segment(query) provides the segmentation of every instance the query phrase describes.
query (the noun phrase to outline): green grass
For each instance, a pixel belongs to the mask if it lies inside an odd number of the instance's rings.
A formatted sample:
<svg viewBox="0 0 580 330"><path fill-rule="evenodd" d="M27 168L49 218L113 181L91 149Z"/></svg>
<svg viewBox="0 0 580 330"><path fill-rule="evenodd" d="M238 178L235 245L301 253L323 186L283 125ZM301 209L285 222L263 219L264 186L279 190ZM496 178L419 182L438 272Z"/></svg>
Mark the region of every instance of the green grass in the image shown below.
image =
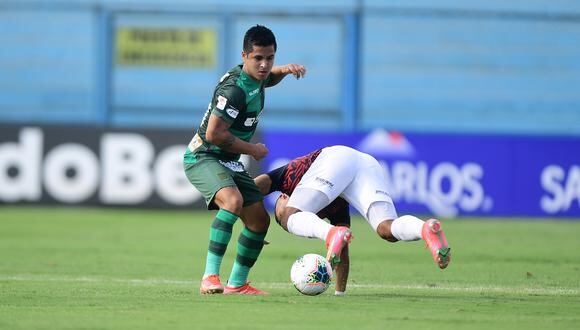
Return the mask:
<svg viewBox="0 0 580 330"><path fill-rule="evenodd" d="M1 207L0 212L0 329L332 329L578 329L580 320L580 221L538 221L487 219L444 220L446 235L452 246L453 260L448 269L442 271L437 268L421 242L391 244L379 239L365 222L357 218L353 224L355 238L351 246L351 273L347 297L334 297L332 288L319 297L302 296L289 284L289 269L296 256L311 252L324 254L323 242L291 236L273 222L267 238L273 243L265 248L250 276L255 286L270 292L271 296L200 296L197 291L204 265L209 224L213 216L210 212L189 212L137 210ZM229 275L235 249L232 241L222 268L223 280ZM236 224L235 238L241 227Z"/></svg>

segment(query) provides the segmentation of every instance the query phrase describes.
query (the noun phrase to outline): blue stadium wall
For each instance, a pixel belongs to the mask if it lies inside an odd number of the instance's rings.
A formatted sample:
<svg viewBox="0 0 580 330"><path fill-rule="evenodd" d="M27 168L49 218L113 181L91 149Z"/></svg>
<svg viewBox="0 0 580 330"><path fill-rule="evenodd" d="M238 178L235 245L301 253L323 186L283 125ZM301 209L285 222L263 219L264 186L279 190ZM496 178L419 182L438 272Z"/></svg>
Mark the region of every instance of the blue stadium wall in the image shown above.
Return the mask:
<svg viewBox="0 0 580 330"><path fill-rule="evenodd" d="M266 113L259 119L264 139L277 150L261 165L264 169L315 147L338 143L360 148L365 140L375 141L367 151L383 161L391 178L398 210L454 216L458 214L580 216L580 2L574 1L355 1L294 1L286 4L269 1L174 1L70 0L56 1L4 0L0 4L0 203L58 202L68 204L115 204L105 187L107 180L107 141L114 137L123 143L139 136L149 140L168 140L152 147L149 185L141 199L116 204L140 205L199 205L183 186L164 196L186 194L180 201L161 197L155 178L156 162L169 146L186 144L206 108L214 84L227 69L240 62L241 40L246 28L258 23L272 28L278 40L277 64L298 62L308 67L307 78L299 81L291 79L268 91ZM47 165L61 164L61 183L85 192L75 198L59 197L55 184L45 177ZM94 154L97 161L74 161L61 148L64 143L87 148L81 154ZM38 168L23 168L19 153L40 154ZM391 143L405 141L414 149L413 156L398 153ZM98 174L96 178L83 178L83 163ZM78 168L76 177L65 176L66 165ZM27 172L40 172L32 190ZM132 40L126 36L144 32L148 40ZM426 195L439 195L439 202L425 200ZM286 147L291 140L301 140L299 147ZM78 127L91 137L79 140ZM433 187L421 188L422 182L432 182ZM480 169L469 173L473 163ZM34 150L33 143L45 143ZM475 180L481 189L472 188Z"/></svg>

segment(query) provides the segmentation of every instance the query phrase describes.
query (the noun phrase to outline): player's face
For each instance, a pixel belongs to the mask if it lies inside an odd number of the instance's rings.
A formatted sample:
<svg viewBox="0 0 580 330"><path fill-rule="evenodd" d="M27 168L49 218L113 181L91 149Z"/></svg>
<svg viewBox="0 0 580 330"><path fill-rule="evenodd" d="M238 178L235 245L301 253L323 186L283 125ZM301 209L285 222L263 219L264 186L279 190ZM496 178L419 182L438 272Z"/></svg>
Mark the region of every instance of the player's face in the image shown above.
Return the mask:
<svg viewBox="0 0 580 330"><path fill-rule="evenodd" d="M275 209L275 214L277 219L282 219L283 212L288 202L289 198L289 196L285 194L281 194L278 198L276 202Z"/></svg>
<svg viewBox="0 0 580 330"><path fill-rule="evenodd" d="M243 70L250 76L256 80L261 81L267 78L270 73L274 63L275 54L274 45L263 47L254 45L252 51L248 53L242 51L243 66Z"/></svg>

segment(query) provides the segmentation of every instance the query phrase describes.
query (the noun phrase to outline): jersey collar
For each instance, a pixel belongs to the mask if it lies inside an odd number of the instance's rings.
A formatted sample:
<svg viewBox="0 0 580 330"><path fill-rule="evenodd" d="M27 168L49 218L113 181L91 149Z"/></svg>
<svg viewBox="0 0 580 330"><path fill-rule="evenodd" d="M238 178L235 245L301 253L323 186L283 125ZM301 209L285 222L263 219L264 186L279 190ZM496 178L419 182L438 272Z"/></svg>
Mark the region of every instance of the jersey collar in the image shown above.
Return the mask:
<svg viewBox="0 0 580 330"><path fill-rule="evenodd" d="M256 80L247 74L243 69L243 67L241 67L240 73L240 77L242 81L244 84L245 85L253 89L253 88L257 88L261 86L262 82L263 81L260 81Z"/></svg>

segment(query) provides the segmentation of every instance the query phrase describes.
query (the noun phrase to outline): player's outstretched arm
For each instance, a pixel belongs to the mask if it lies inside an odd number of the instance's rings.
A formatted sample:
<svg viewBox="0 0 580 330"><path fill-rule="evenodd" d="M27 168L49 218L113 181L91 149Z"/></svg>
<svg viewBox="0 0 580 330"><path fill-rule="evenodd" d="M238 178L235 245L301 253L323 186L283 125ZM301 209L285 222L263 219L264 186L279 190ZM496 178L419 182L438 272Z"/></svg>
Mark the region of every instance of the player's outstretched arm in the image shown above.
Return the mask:
<svg viewBox="0 0 580 330"><path fill-rule="evenodd" d="M268 150L264 144L260 143L253 144L242 140L236 137L228 130L231 125L217 116L212 114L210 117L206 134L207 141L218 146L222 149L229 152L240 154L246 154L251 156L258 161L264 158L268 154Z"/></svg>
<svg viewBox="0 0 580 330"><path fill-rule="evenodd" d="M346 244L343 248L341 252L340 257L341 262L334 268L335 274L335 287L336 295L344 294L346 292L347 282L349 274L349 267L350 263L349 252L349 245L351 244ZM336 226L343 226L350 227L350 216L348 202L347 204L345 200L343 206L339 208L336 212L328 217L331 222Z"/></svg>
<svg viewBox="0 0 580 330"><path fill-rule="evenodd" d="M335 293L338 295L344 294L346 292L347 282L349 274L349 267L350 263L349 258L349 245L347 244L343 249L341 255L341 262L336 266L335 271L336 280L335 289Z"/></svg>
<svg viewBox="0 0 580 330"><path fill-rule="evenodd" d="M270 81L266 87L270 87L276 85L281 81L289 74L291 74L297 79L303 78L306 73L306 69L303 65L297 64L288 64L281 66L274 66L271 71L270 76Z"/></svg>

